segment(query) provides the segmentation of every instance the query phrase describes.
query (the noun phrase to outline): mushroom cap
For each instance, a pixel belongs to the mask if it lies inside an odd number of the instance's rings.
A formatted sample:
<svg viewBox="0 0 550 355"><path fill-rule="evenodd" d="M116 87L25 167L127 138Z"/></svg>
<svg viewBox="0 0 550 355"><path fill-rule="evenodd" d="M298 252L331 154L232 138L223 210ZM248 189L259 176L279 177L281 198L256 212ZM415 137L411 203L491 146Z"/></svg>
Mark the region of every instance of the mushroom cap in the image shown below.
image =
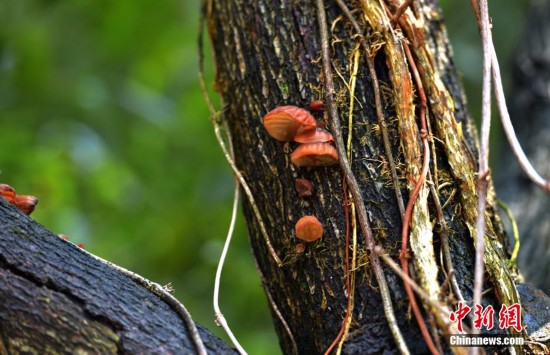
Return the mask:
<svg viewBox="0 0 550 355"><path fill-rule="evenodd" d="M308 197L312 195L314 190L313 184L308 180L306 179L296 179L295 184L296 189L298 193L301 198Z"/></svg>
<svg viewBox="0 0 550 355"><path fill-rule="evenodd" d="M323 101L319 100L314 100L316 101L312 101L309 105L309 110L312 111L322 111L325 109L325 105Z"/></svg>
<svg viewBox="0 0 550 355"><path fill-rule="evenodd" d="M297 244L296 244L295 248L295 252L299 254L304 252L306 249L306 244L304 243L299 243Z"/></svg>
<svg viewBox="0 0 550 355"><path fill-rule="evenodd" d="M304 216L297 222L295 227L296 237L307 242L312 242L322 237L323 233L323 226L315 216Z"/></svg>
<svg viewBox="0 0 550 355"><path fill-rule="evenodd" d="M287 142L291 141L296 134L304 130L313 130L317 125L317 123L313 116L307 110L294 106L279 106L265 115L263 119L263 124L269 135L280 141Z"/></svg>
<svg viewBox="0 0 550 355"><path fill-rule="evenodd" d="M6 184L0 184L0 196L4 197L8 202L12 202L16 195L16 194L15 190L10 186Z"/></svg>
<svg viewBox="0 0 550 355"><path fill-rule="evenodd" d="M38 202L38 198L28 195L17 195L13 200L11 203L13 204L27 215L30 215L34 210Z"/></svg>
<svg viewBox="0 0 550 355"><path fill-rule="evenodd" d="M291 155L291 162L298 166L326 166L333 165L338 163L338 157L336 149L330 143L309 143L307 144L303 144L297 147L295 151Z"/></svg>
<svg viewBox="0 0 550 355"><path fill-rule="evenodd" d="M304 130L299 133L294 137L294 141L300 143L317 143L332 142L334 141L333 137L331 133L325 129L318 127L314 129Z"/></svg>

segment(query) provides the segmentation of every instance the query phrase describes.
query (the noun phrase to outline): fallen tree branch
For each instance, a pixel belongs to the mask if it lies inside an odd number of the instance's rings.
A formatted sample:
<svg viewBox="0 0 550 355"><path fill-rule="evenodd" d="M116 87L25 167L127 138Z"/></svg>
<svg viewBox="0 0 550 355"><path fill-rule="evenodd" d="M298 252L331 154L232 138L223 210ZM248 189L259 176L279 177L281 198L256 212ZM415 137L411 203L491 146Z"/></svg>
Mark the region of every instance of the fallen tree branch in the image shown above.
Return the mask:
<svg viewBox="0 0 550 355"><path fill-rule="evenodd" d="M186 309L161 286L92 255L57 236L0 198L0 312L0 353L20 353L24 350L44 353L47 348L61 352L74 353L77 349L86 352L111 354L160 352L165 353L236 353L230 347L203 327L182 316Z"/></svg>

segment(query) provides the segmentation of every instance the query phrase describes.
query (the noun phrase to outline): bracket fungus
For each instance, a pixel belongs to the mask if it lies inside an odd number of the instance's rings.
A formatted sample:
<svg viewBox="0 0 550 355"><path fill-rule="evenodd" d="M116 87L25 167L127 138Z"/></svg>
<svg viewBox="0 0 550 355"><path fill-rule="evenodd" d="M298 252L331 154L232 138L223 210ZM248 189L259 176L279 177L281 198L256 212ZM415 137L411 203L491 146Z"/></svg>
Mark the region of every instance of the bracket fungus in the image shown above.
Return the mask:
<svg viewBox="0 0 550 355"><path fill-rule="evenodd" d="M39 200L36 197L28 195L17 195L15 190L10 186L6 184L0 184L0 196L5 198L7 202L11 203L26 214L29 215L33 212Z"/></svg>
<svg viewBox="0 0 550 355"><path fill-rule="evenodd" d="M11 203L16 196L16 193L14 189L10 186L6 184L0 184L0 196L4 197L7 201Z"/></svg>
<svg viewBox="0 0 550 355"><path fill-rule="evenodd" d="M328 131L322 128L318 127L317 128L303 131L299 133L294 137L294 141L300 143L318 143L333 142L334 140L332 134Z"/></svg>
<svg viewBox="0 0 550 355"><path fill-rule="evenodd" d="M320 111L318 112L324 111L325 107L325 106L324 102L319 100L314 100L316 101L312 101L309 105L309 109L312 111Z"/></svg>
<svg viewBox="0 0 550 355"><path fill-rule="evenodd" d="M36 197L28 195L18 195L13 199L12 203L24 213L29 216L34 210L38 202L38 200Z"/></svg>
<svg viewBox="0 0 550 355"><path fill-rule="evenodd" d="M323 233L323 226L316 217L307 215L303 217L297 222L295 227L296 237L304 241L308 242L312 242L322 237Z"/></svg>
<svg viewBox="0 0 550 355"><path fill-rule="evenodd" d="M303 198L308 197L313 195L314 189L313 185L309 180L305 179L301 178L303 179L296 179L295 184L296 189L300 197Z"/></svg>
<svg viewBox="0 0 550 355"><path fill-rule="evenodd" d="M338 156L335 147L328 143L312 143L308 144L303 144L297 147L297 148L291 155L291 162L298 166L330 166L338 163Z"/></svg>
<svg viewBox="0 0 550 355"><path fill-rule="evenodd" d="M297 244L296 244L295 248L295 252L298 254L305 252L306 248L306 247L305 243L299 243Z"/></svg>
<svg viewBox="0 0 550 355"><path fill-rule="evenodd" d="M279 106L265 115L263 119L263 124L269 135L280 141L287 142L292 141L296 134L306 130L315 130L317 123L314 117L307 110L294 106Z"/></svg>

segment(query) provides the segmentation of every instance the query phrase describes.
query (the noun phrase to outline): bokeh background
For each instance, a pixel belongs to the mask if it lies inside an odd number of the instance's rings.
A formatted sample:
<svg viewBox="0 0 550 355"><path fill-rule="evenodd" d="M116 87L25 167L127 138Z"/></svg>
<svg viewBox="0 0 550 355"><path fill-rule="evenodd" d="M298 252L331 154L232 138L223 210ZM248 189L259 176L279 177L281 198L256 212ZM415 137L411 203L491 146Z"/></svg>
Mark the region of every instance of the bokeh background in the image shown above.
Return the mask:
<svg viewBox="0 0 550 355"><path fill-rule="evenodd" d="M232 176L215 141L206 106L201 94L197 76L199 2L186 0L120 0L112 1L0 0L0 182L11 184L19 193L36 195L41 200L32 217L54 232L68 235L72 242L85 244L87 250L161 284L171 283L176 289L176 297L186 305L195 319L225 339L225 335L215 326L211 301L215 270L229 222L233 187ZM222 311L244 346L251 354L274 354L278 348L266 302L250 251L245 224L241 215L238 221L234 240L224 272L221 295ZM481 56L477 28L468 2L460 0L441 0L458 67L463 77L472 115L479 118ZM495 43L505 74L522 30L528 1L500 0L492 6ZM213 66L207 52L206 77L212 82ZM497 128L492 140L500 140ZM499 153L493 148L493 159Z"/></svg>

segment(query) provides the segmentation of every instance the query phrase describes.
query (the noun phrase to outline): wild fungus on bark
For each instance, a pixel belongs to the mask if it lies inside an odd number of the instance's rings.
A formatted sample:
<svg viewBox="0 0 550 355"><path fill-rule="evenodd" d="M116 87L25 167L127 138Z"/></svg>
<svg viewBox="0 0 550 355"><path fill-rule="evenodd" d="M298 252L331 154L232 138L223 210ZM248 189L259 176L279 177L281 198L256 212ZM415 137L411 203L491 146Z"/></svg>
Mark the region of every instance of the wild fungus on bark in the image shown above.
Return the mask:
<svg viewBox="0 0 550 355"><path fill-rule="evenodd" d="M295 247L295 251L297 254L301 254L301 253L305 252L306 248L306 244L304 243L297 243Z"/></svg>
<svg viewBox="0 0 550 355"><path fill-rule="evenodd" d="M314 189L313 185L309 180L305 179L296 179L295 184L295 186L299 196L302 198L312 196Z"/></svg>
<svg viewBox="0 0 550 355"><path fill-rule="evenodd" d="M323 226L315 216L304 216L296 223L295 227L296 237L304 241L308 242L312 242L322 237L323 233Z"/></svg>
<svg viewBox="0 0 550 355"><path fill-rule="evenodd" d="M303 131L299 133L294 137L294 141L298 143L318 143L333 142L334 140L332 134L328 131L322 128L318 127L317 128Z"/></svg>
<svg viewBox="0 0 550 355"><path fill-rule="evenodd" d="M324 166L333 165L338 162L338 157L336 149L329 143L334 141L332 134L326 130L317 126L317 122L307 110L294 106L280 106L266 114L263 119L263 124L269 135L280 141L289 142L293 140L300 144L296 150L291 154L291 160L293 164L300 166Z"/></svg>
<svg viewBox="0 0 550 355"><path fill-rule="evenodd" d="M4 197L7 201L7 202L11 203L15 197L16 196L16 192L15 191L12 187L6 184L0 184L0 196Z"/></svg>
<svg viewBox="0 0 550 355"><path fill-rule="evenodd" d="M309 105L309 110L312 111L320 111L318 112L324 111L325 107L325 105L323 101L319 100L313 100Z"/></svg>
<svg viewBox="0 0 550 355"><path fill-rule="evenodd" d="M13 200L11 203L13 204L18 208L24 213L29 216L34 210L38 202L38 200L36 197L28 195L17 195Z"/></svg>
<svg viewBox="0 0 550 355"><path fill-rule="evenodd" d="M328 143L312 143L308 144L303 144L297 147L297 148L291 155L291 162L298 166L330 166L338 163L338 156L335 147Z"/></svg>
<svg viewBox="0 0 550 355"><path fill-rule="evenodd" d="M313 130L317 127L317 123L315 119L307 110L294 106L279 106L265 115L263 119L263 124L269 135L280 141L288 142L293 140L297 133L308 130Z"/></svg>
<svg viewBox="0 0 550 355"><path fill-rule="evenodd" d="M36 197L28 195L17 195L15 190L10 186L6 184L0 184L0 196L5 198L8 202L14 205L23 212L27 215L30 215L34 210L39 200Z"/></svg>

